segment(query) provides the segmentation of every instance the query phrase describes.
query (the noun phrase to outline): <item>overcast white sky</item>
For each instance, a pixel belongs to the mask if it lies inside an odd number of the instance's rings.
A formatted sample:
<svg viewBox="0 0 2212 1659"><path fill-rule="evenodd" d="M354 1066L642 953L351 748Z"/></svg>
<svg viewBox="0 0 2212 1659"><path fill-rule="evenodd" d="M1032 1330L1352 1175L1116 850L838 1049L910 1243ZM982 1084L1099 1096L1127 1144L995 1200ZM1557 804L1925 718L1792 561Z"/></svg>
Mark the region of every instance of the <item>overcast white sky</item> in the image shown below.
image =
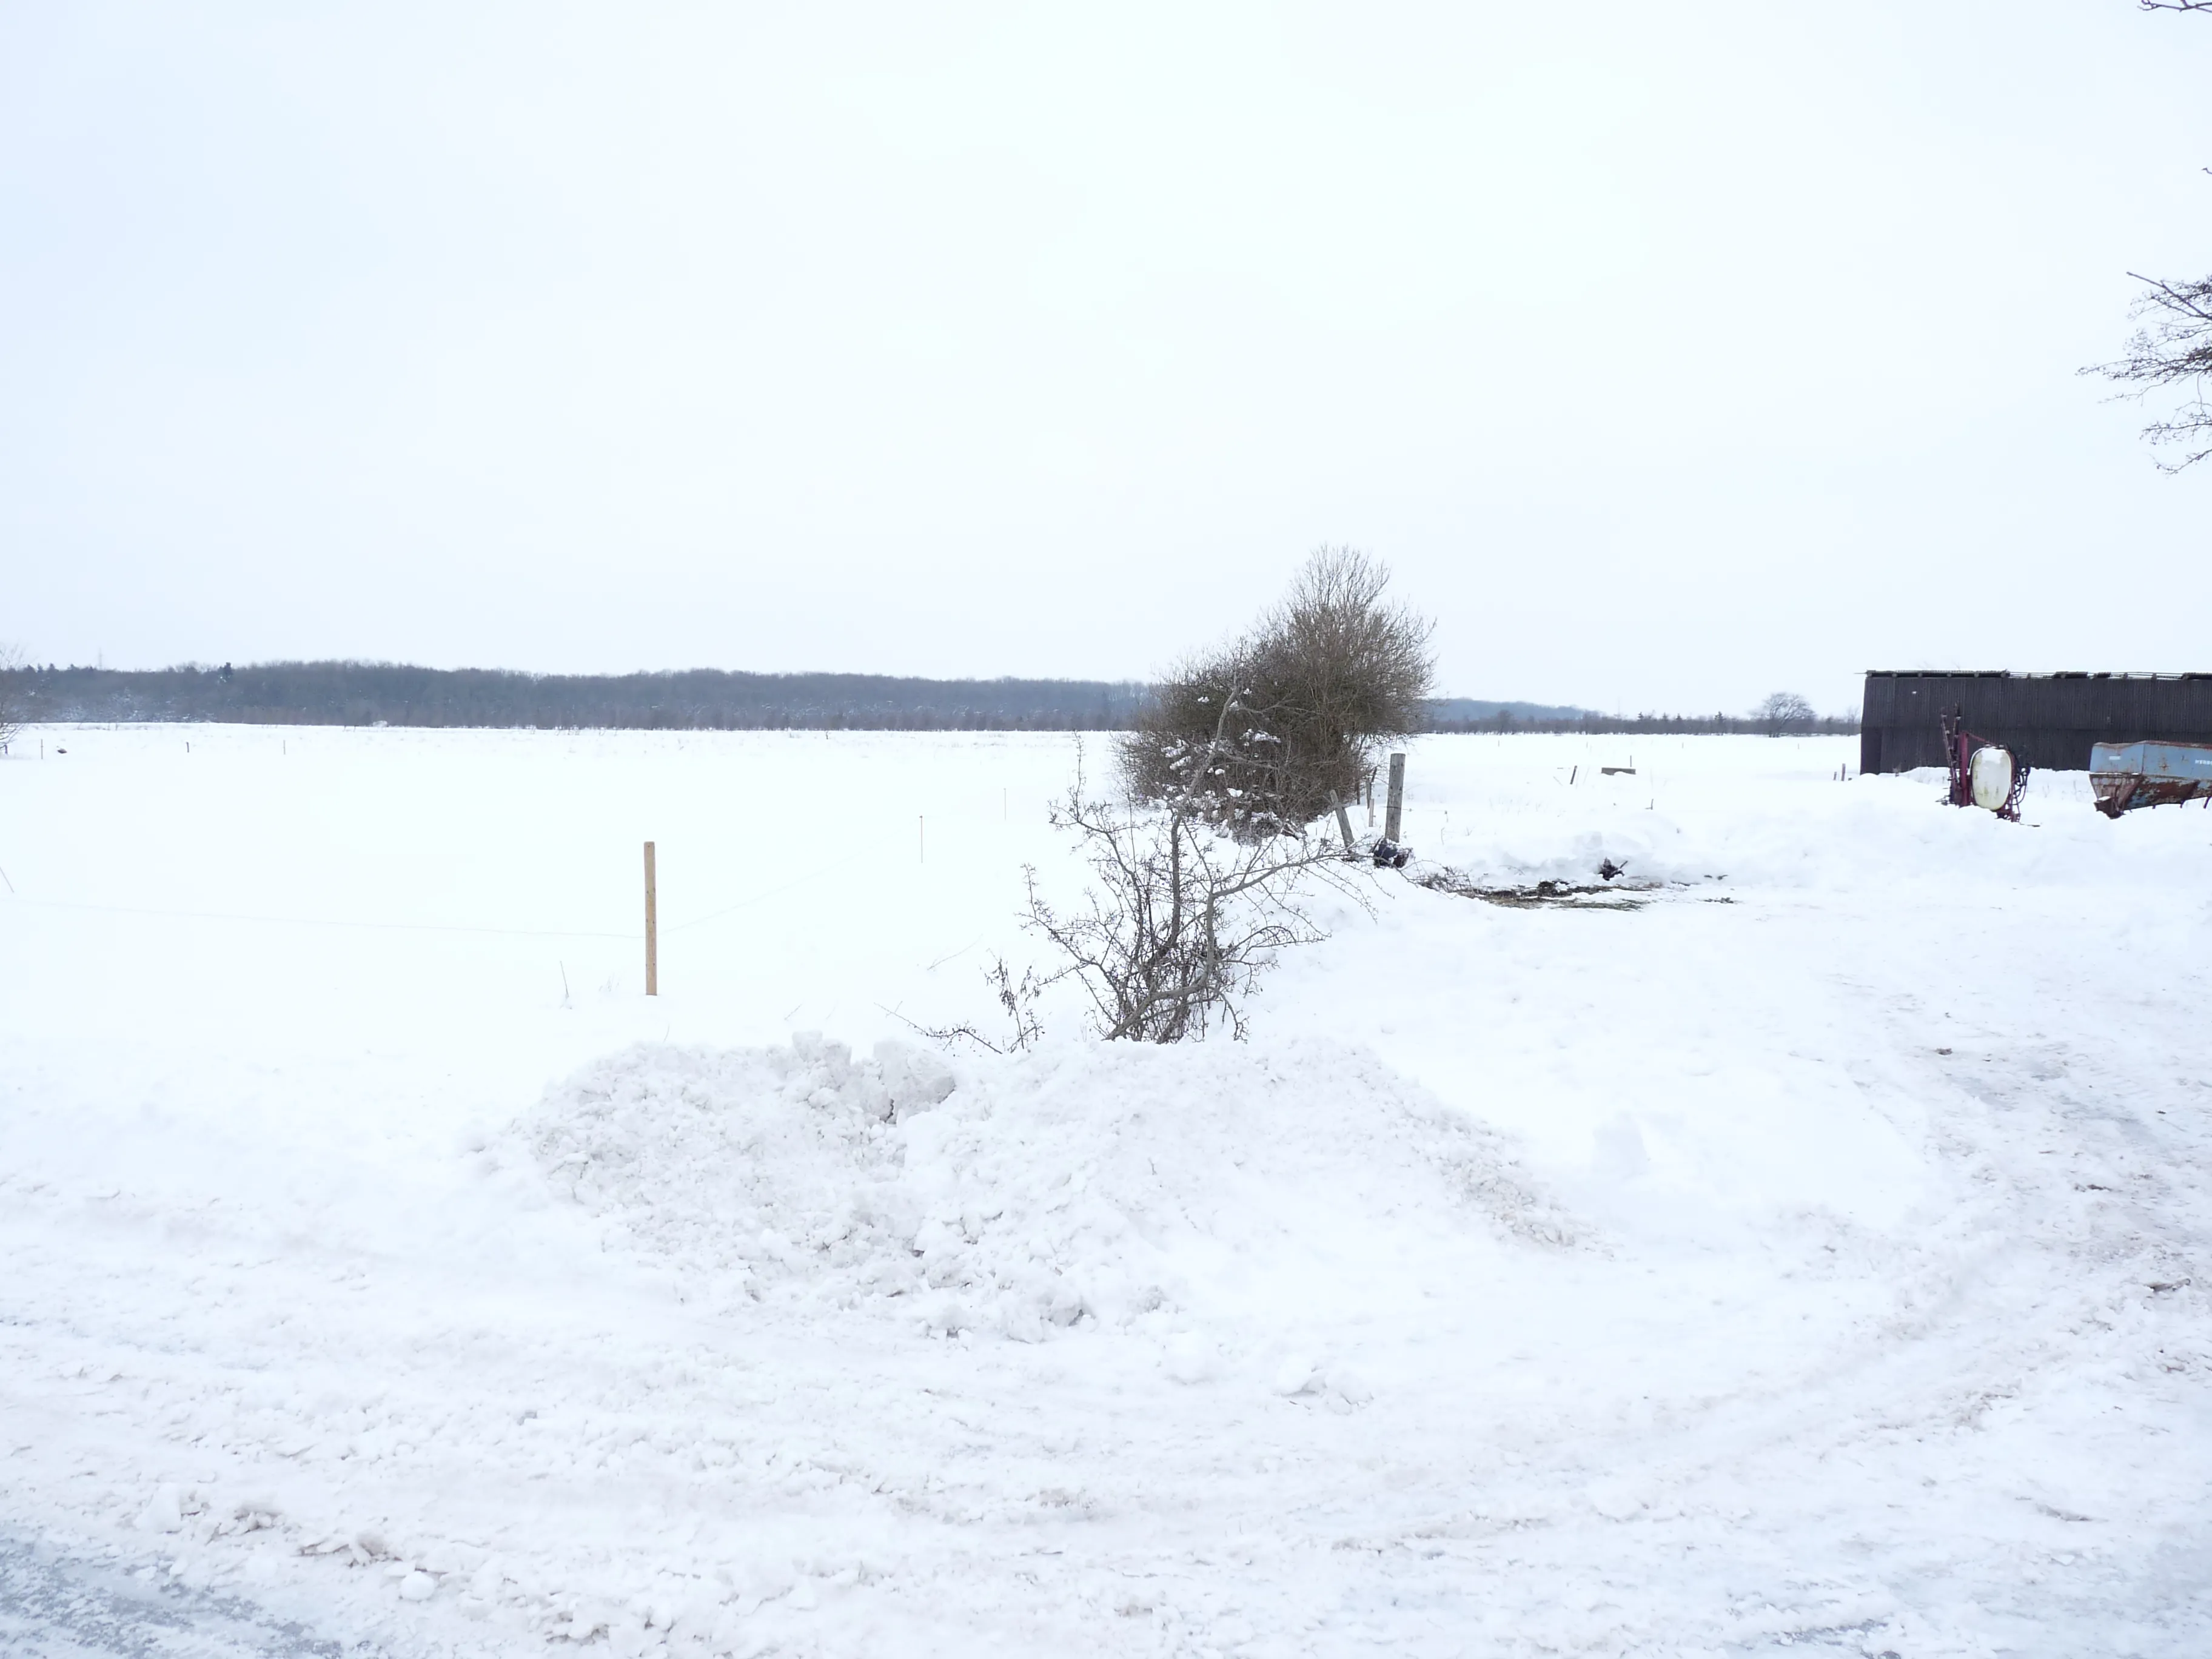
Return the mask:
<svg viewBox="0 0 2212 1659"><path fill-rule="evenodd" d="M0 3L0 632L41 659L127 665L331 655L582 672L683 666L1133 678L1242 623L1317 542L1352 542L1390 561L1404 595L1436 613L1443 691L1637 709L1741 708L1780 686L1846 709L1868 665L2212 669L2212 465L2165 477L2134 436L2143 415L2073 371L2119 350L2135 270L2179 276L2212 270L2212 16L2141 15L2128 0L1986 3L1217 6L146 5Z"/></svg>

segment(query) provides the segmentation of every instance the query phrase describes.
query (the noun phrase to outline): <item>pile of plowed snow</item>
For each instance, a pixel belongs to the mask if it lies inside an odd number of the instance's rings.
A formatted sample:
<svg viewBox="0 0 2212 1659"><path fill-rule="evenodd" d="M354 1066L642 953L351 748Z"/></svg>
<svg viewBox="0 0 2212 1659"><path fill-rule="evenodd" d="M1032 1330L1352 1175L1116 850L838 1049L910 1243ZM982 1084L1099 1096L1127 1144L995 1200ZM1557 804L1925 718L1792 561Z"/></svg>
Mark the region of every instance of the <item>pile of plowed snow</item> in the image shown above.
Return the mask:
<svg viewBox="0 0 2212 1659"><path fill-rule="evenodd" d="M1285 1299L1306 1317L1353 1311L1389 1297L1399 1266L1433 1246L1567 1242L1570 1225L1522 1177L1495 1136L1353 1048L1313 1042L1263 1053L1243 1045L1070 1044L1003 1059L949 1060L896 1040L857 1060L845 1046L800 1033L788 1048L730 1049L642 1045L592 1065L550 1093L516 1132L556 1188L679 1267L690 1293L712 1301L881 1306L939 1335L972 1330L1032 1341L1086 1322L1110 1329L1279 1314Z"/></svg>

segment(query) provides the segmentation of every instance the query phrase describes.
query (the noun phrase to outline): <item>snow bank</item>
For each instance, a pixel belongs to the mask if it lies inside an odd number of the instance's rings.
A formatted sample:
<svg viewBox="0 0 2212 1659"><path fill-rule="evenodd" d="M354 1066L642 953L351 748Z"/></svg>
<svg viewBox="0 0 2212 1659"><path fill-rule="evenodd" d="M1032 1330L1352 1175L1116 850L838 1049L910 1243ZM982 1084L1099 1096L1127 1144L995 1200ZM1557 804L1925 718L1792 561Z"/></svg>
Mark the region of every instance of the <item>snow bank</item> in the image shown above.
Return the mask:
<svg viewBox="0 0 2212 1659"><path fill-rule="evenodd" d="M875 1303L937 1335L975 1330L1031 1342L1076 1326L1170 1329L1176 1315L1232 1317L1240 1297L1223 1263L1259 1255L1304 1264L1305 1294L1317 1301L1368 1293L1373 1282L1325 1284L1347 1243L1421 1229L1565 1242L1566 1218L1534 1193L1492 1134L1349 1046L1309 1041L1272 1053L1228 1044L1169 1051L1084 1043L957 1065L896 1039L856 1060L845 1045L802 1032L787 1047L732 1049L642 1045L590 1066L554 1090L514 1134L558 1190L684 1271L688 1296L848 1308Z"/></svg>

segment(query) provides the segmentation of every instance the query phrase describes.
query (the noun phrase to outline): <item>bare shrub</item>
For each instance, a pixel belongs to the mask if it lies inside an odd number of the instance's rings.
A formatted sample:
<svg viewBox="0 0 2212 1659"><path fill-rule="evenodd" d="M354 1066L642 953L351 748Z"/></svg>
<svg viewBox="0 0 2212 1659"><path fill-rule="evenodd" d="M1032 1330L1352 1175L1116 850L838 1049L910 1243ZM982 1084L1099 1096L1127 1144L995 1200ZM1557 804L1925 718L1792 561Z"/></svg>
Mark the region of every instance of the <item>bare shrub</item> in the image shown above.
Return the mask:
<svg viewBox="0 0 2212 1659"><path fill-rule="evenodd" d="M1003 1054L1028 1049L1043 1035L1035 1006L1053 976L1040 977L1034 968L1024 969L1018 980L1003 957L995 957L984 975L1009 1023L1003 1040L993 1040L971 1020L945 1026L924 1026L894 1010L887 1010L920 1034L949 1048L964 1041L991 1053ZM1024 866L1032 884L1031 900L1034 904L1033 872Z"/></svg>
<svg viewBox="0 0 2212 1659"><path fill-rule="evenodd" d="M1384 598L1390 577L1384 564L1350 548L1322 548L1310 556L1282 601L1266 613L1249 635L1224 647L1187 659L1164 677L1154 701L1119 749L1129 794L1138 802L1182 802L1178 811L1243 842L1297 834L1328 811L1331 793L1347 800L1359 793L1382 744L1417 729L1432 681L1431 621Z"/></svg>
<svg viewBox="0 0 2212 1659"><path fill-rule="evenodd" d="M1344 862L1351 850L1305 834L1334 795L1347 800L1358 791L1377 743L1414 729L1431 684L1430 621L1383 599L1389 575L1382 564L1351 549L1322 549L1310 558L1283 601L1264 615L1249 635L1170 672L1139 727L1118 744L1125 798L1105 801L1087 792L1082 769L1050 822L1076 837L1092 879L1077 908L1049 903L1028 867L1024 927L1054 946L1058 965L1016 975L1001 958L985 975L1011 1028L1001 1043L969 1024L925 1031L943 1042L967 1041L999 1052L1028 1048L1040 1034L1035 1005L1049 988L1073 979L1089 1001L1092 1030L1103 1038L1169 1044L1225 1029L1235 1038L1246 1034L1243 1002L1284 949L1326 937L1308 902L1317 882L1366 903Z"/></svg>
<svg viewBox="0 0 2212 1659"><path fill-rule="evenodd" d="M1306 906L1303 877L1310 873L1348 893L1339 851L1314 842L1278 836L1241 842L1222 835L1177 806L1149 811L1085 799L1079 782L1052 815L1054 826L1079 835L1097 884L1086 890L1082 910L1063 913L1043 901L1030 871L1026 924L1055 946L1065 963L1050 979L1075 978L1089 998L1095 1032L1107 1038L1172 1043L1222 1027L1240 1039L1246 1031L1241 1001L1283 948L1327 937Z"/></svg>
<svg viewBox="0 0 2212 1659"><path fill-rule="evenodd" d="M1054 945L1060 964L1046 972L1024 969L1018 980L1002 957L984 975L1010 1024L1004 1042L986 1037L973 1024L919 1030L944 1043L967 1041L999 1054L1029 1048L1042 1033L1035 1006L1044 992L1063 981L1076 981L1091 1005L1091 1028L1104 1039L1169 1043L1224 1029L1241 1040L1246 1028L1241 1003L1283 948L1327 937L1307 904L1309 876L1366 905L1347 873L1343 850L1297 836L1238 840L1203 822L1196 809L1197 783L1211 774L1210 756L1202 750L1190 784L1158 805L1117 805L1089 795L1081 763L1066 799L1050 813L1054 828L1077 836L1093 879L1078 908L1056 908L1039 891L1035 866L1025 866L1024 928ZM1243 714L1232 697L1217 709L1215 743Z"/></svg>

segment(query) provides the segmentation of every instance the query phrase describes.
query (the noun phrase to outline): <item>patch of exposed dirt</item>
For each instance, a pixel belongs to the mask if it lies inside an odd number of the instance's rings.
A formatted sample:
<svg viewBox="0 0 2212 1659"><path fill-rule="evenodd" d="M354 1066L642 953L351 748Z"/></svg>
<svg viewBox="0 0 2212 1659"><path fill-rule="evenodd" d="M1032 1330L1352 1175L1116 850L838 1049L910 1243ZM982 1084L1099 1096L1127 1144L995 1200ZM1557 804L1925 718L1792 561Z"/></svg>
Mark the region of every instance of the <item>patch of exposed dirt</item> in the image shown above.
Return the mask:
<svg viewBox="0 0 2212 1659"><path fill-rule="evenodd" d="M1486 887L1450 869L1437 869L1415 878L1419 884L1432 890L1517 908L1558 908L1593 910L1636 910L1649 903L1655 886L1623 884L1579 884L1560 880L1541 880L1532 884Z"/></svg>

